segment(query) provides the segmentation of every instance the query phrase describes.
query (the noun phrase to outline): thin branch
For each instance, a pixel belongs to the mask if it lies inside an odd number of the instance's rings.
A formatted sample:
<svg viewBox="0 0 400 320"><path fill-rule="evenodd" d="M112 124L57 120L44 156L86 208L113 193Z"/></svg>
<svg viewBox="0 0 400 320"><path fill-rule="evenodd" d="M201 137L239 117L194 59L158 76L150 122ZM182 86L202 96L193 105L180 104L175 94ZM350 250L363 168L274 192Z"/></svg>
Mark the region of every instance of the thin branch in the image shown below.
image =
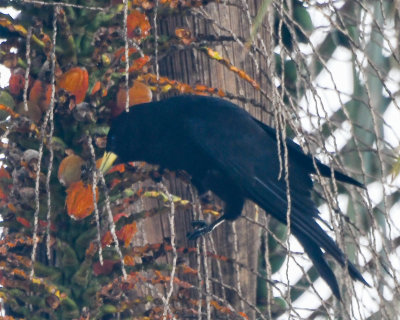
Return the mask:
<svg viewBox="0 0 400 320"><path fill-rule="evenodd" d="M174 289L174 280L176 271L177 257L177 253L175 240L176 236L175 231L175 204L172 196L165 185L161 182L159 182L158 185L160 188L167 196L170 208L170 211L168 216L169 220L170 231L170 235L172 250L173 259L172 264L172 269L170 274L170 278L169 289L167 296L164 302L163 319L166 319L167 317L168 306Z"/></svg>

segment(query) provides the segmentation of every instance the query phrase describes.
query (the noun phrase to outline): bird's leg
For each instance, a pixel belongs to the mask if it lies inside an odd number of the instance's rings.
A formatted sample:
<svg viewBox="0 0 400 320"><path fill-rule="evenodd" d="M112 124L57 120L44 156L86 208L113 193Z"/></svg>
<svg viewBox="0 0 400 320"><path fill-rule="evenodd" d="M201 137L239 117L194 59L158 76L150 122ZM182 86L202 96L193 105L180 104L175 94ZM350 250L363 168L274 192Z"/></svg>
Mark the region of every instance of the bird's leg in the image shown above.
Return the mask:
<svg viewBox="0 0 400 320"><path fill-rule="evenodd" d="M191 223L192 227L197 228L203 228L209 225L207 223L205 220L193 220Z"/></svg>
<svg viewBox="0 0 400 320"><path fill-rule="evenodd" d="M192 222L193 227L196 227L196 230L187 234L188 240L194 240L203 235L211 232L224 221L228 220L232 221L237 219L240 215L243 208L244 202L244 198L239 196L238 197L238 193L233 192L230 194L226 193L223 199L225 202L224 214L212 223L208 225L205 221L201 220L197 220Z"/></svg>
<svg viewBox="0 0 400 320"><path fill-rule="evenodd" d="M197 228L193 231L187 234L187 238L190 240L195 240L201 236L211 232L218 226L223 222L224 222L226 217L222 216L216 220L212 223L211 224L207 224L204 220L196 220L192 222L192 226Z"/></svg>

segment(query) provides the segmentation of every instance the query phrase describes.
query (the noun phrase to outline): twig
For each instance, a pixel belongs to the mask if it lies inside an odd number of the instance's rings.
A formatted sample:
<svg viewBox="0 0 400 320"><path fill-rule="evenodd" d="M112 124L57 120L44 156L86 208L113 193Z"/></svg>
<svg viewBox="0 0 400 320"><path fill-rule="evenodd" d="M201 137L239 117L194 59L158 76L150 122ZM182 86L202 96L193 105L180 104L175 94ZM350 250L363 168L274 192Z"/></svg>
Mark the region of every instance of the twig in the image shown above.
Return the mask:
<svg viewBox="0 0 400 320"><path fill-rule="evenodd" d="M88 135L88 139L87 141L89 148L91 156L93 170L92 181L92 185L93 201L95 216L97 232L97 238L99 254L99 261L102 266L103 264L102 246L101 241L101 234L100 217L98 207L97 205L96 188L98 180L98 176L96 168L96 163L95 152L92 141L92 137Z"/></svg>
<svg viewBox="0 0 400 320"><path fill-rule="evenodd" d="M123 276L126 281L127 278L127 274L123 255L119 245L118 239L116 233L116 229L115 224L113 219L113 215L111 209L110 200L104 175L99 171L99 177L101 182L104 187L105 199L106 210L111 233L114 243L115 248L119 256L121 264L121 268Z"/></svg>
<svg viewBox="0 0 400 320"><path fill-rule="evenodd" d="M40 208L40 182L41 164L43 156L43 150L44 146L45 134L48 122L53 123L53 115L55 99L55 76L56 54L55 50L56 46L57 26L57 16L59 7L54 7L53 26L52 47L51 56L51 85L52 89L50 105L46 113L44 121L42 125L40 134L41 140L39 148L39 153L38 160L35 183L35 206L34 219L33 242L31 257L32 265L30 276L31 279L34 275L34 268L36 257L36 253L38 241L38 219ZM46 181L46 190L48 193L48 211L47 216L48 220L47 231L47 242L48 250L47 254L50 258L50 215L51 207L50 188L49 184L50 182L51 168L50 166ZM50 135L54 130L54 123L51 124ZM52 155L50 155L50 160L52 163ZM52 149L50 145L50 151L52 154Z"/></svg>
<svg viewBox="0 0 400 320"><path fill-rule="evenodd" d="M166 319L167 315L168 307L174 288L174 281L176 270L177 258L177 254L175 240L176 235L175 232L175 205L172 196L165 185L161 182L159 182L158 185L163 192L167 195L170 207L170 211L168 216L169 220L170 230L170 235L172 250L173 259L172 264L172 268L170 276L169 290L166 298L164 301L163 319Z"/></svg>

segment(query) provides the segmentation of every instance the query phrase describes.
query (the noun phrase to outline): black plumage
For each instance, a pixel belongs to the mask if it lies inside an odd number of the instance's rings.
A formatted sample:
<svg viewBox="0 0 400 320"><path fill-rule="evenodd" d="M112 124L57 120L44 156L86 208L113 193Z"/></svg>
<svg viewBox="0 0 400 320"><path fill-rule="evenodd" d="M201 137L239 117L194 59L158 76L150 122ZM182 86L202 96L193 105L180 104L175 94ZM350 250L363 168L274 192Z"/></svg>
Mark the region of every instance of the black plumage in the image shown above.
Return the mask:
<svg viewBox="0 0 400 320"><path fill-rule="evenodd" d="M274 129L256 120L248 113L231 102L218 98L199 96L180 96L156 102L138 105L114 119L108 135L106 151L115 153L123 162L134 161L143 161L172 170L184 170L191 176L192 182L200 193L210 190L225 202L224 215L210 226L203 225L189 235L189 239L194 239L203 234L210 231L223 220L234 220L240 216L245 199L252 200L280 222L287 224L287 189L284 175L279 176L280 168L276 133ZM339 288L335 276L327 262L321 249L328 253L342 266L347 265L350 276L368 285L360 273L331 238L326 234L316 221L318 211L311 198L312 182L310 175L316 173L313 158L303 152L299 145L287 138L291 208L290 217L292 234L299 240L323 279L327 282L335 296L340 298ZM362 184L347 175L335 170L334 175L336 179L363 188ZM314 158L316 166L322 176L331 177L331 169Z"/></svg>

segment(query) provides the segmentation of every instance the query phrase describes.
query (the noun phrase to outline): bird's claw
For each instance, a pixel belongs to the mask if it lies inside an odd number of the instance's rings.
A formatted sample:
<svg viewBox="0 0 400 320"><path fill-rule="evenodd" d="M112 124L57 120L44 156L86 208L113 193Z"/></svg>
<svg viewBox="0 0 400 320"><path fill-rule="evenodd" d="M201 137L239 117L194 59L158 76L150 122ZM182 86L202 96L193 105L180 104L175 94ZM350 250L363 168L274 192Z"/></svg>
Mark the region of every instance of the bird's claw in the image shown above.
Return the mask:
<svg viewBox="0 0 400 320"><path fill-rule="evenodd" d="M208 226L208 224L203 220L193 220L191 223L192 227L196 228L200 228Z"/></svg>
<svg viewBox="0 0 400 320"><path fill-rule="evenodd" d="M195 240L200 237L207 233L211 232L212 230L208 224L203 220L195 220L191 223L194 228L196 228L194 231L190 232L187 233L187 236L188 240Z"/></svg>

